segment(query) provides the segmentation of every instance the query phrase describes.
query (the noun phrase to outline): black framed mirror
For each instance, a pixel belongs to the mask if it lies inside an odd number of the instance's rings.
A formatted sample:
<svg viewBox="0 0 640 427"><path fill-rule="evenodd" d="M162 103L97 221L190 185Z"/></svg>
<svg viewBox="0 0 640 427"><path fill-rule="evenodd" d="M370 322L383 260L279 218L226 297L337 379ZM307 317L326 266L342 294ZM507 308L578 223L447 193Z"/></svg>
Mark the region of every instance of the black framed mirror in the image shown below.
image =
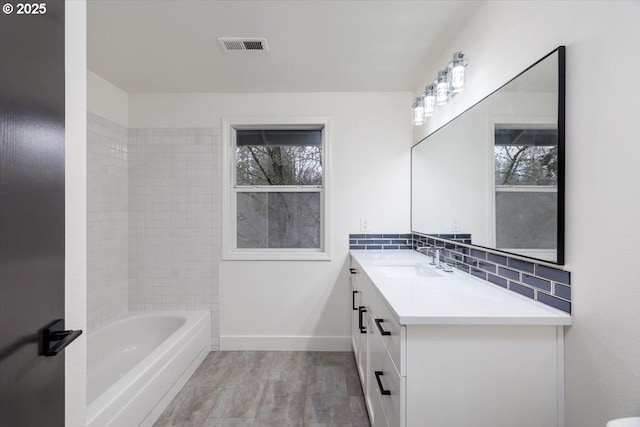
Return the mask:
<svg viewBox="0 0 640 427"><path fill-rule="evenodd" d="M411 222L412 232L460 241L456 236L464 236L464 240L474 245L524 257L564 265L565 97L565 46L560 46L536 62L504 85L412 147L411 159L412 169Z"/></svg>

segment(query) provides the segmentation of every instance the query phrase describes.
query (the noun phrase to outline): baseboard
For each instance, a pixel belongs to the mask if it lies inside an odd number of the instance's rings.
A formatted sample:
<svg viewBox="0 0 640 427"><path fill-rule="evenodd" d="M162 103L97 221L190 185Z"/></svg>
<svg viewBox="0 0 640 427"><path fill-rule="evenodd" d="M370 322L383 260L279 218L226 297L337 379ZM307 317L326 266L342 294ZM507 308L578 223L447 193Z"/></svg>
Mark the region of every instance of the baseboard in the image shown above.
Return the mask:
<svg viewBox="0 0 640 427"><path fill-rule="evenodd" d="M231 335L223 336L220 336L220 349L223 351L238 351L242 350L265 351L351 351L351 336L271 336Z"/></svg>

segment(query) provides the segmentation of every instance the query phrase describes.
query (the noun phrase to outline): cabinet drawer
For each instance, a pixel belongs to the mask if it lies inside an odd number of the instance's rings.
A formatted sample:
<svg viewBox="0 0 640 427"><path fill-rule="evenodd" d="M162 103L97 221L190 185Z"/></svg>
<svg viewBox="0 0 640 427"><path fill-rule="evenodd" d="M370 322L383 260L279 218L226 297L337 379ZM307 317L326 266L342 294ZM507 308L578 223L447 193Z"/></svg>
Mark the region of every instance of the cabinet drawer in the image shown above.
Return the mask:
<svg viewBox="0 0 640 427"><path fill-rule="evenodd" d="M392 360L399 375L406 376L405 357L406 327L399 324L382 298L378 297L377 303L373 315L377 331L381 336L382 341Z"/></svg>
<svg viewBox="0 0 640 427"><path fill-rule="evenodd" d="M382 403L378 394L373 394L368 397L367 404L371 411L369 416L370 418L371 427L395 427L388 424L382 407Z"/></svg>
<svg viewBox="0 0 640 427"><path fill-rule="evenodd" d="M374 372L375 376L372 381L377 388L386 418L389 426L396 426L401 427L406 425L405 416L405 396L406 390L405 385L406 377L399 376L388 353L385 352L381 370Z"/></svg>

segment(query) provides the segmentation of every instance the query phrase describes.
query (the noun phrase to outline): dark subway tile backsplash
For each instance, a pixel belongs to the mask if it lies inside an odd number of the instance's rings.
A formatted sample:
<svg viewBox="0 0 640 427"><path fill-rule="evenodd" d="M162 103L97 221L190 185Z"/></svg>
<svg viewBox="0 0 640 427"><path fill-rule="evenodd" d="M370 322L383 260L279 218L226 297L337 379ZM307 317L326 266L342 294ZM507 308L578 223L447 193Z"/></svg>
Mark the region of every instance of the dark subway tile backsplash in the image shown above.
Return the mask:
<svg viewBox="0 0 640 427"><path fill-rule="evenodd" d="M569 302L541 292L537 292L537 300L545 304L553 307L568 313L572 312L571 311L571 303Z"/></svg>
<svg viewBox="0 0 640 427"><path fill-rule="evenodd" d="M492 283L500 286L504 288L508 288L508 281L505 279L501 277L492 274L488 274L488 280Z"/></svg>
<svg viewBox="0 0 640 427"><path fill-rule="evenodd" d="M507 264L507 257L505 256L500 255L492 253L488 253L487 256L487 260L494 263L506 266Z"/></svg>
<svg viewBox="0 0 640 427"><path fill-rule="evenodd" d="M570 273L567 271L557 269L541 265L536 265L536 276L541 277L565 284L570 284Z"/></svg>
<svg viewBox="0 0 640 427"><path fill-rule="evenodd" d="M509 282L509 289L515 292L528 297L532 299L534 299L535 293L534 289L527 287L515 282Z"/></svg>
<svg viewBox="0 0 640 427"><path fill-rule="evenodd" d="M502 267L498 267L498 274L503 277L507 278L511 280L519 281L520 279L520 273L514 270Z"/></svg>
<svg viewBox="0 0 640 427"><path fill-rule="evenodd" d="M508 261L508 265L509 267L514 269L519 270L530 273L534 273L534 266L535 265L530 262L524 261L514 258L510 258Z"/></svg>
<svg viewBox="0 0 640 427"><path fill-rule="evenodd" d="M537 277L526 274L522 274L522 281L526 284L545 291L550 292L551 290L551 283L547 280L541 279Z"/></svg>
<svg viewBox="0 0 640 427"><path fill-rule="evenodd" d="M377 234L349 234L349 249L354 250L396 250L400 249L409 250L413 249L413 234Z"/></svg>
<svg viewBox="0 0 640 427"><path fill-rule="evenodd" d="M564 299L567 300L571 300L571 288L568 286L563 285L558 283L557 282L554 286L554 295Z"/></svg>

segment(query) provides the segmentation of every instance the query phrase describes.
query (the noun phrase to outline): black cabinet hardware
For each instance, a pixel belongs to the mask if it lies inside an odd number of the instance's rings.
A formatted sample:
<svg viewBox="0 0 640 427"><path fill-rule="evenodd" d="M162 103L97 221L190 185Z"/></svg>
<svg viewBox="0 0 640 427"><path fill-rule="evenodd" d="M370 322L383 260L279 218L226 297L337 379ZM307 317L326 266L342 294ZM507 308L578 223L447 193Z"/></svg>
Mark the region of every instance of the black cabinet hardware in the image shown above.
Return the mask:
<svg viewBox="0 0 640 427"><path fill-rule="evenodd" d="M386 336L390 336L392 332L383 330L381 323L385 322L384 321L383 319L375 319L375 323L381 335Z"/></svg>
<svg viewBox="0 0 640 427"><path fill-rule="evenodd" d="M366 328L363 324L363 313L366 313L367 311L365 307L364 306L360 306L358 307L359 313L359 328L361 333L366 333Z"/></svg>
<svg viewBox="0 0 640 427"><path fill-rule="evenodd" d="M355 305L355 295L360 291L352 291L352 307L353 311L357 311L358 309Z"/></svg>
<svg viewBox="0 0 640 427"><path fill-rule="evenodd" d="M50 357L58 355L61 351L82 334L82 330L64 330L64 319L57 319L46 325L40 332L40 355Z"/></svg>
<svg viewBox="0 0 640 427"><path fill-rule="evenodd" d="M357 272L355 268L349 268L350 273L353 274L357 274Z"/></svg>
<svg viewBox="0 0 640 427"><path fill-rule="evenodd" d="M385 390L383 387L380 376L383 376L383 372L381 371L374 371L376 379L381 395L389 395L391 394L390 390Z"/></svg>

